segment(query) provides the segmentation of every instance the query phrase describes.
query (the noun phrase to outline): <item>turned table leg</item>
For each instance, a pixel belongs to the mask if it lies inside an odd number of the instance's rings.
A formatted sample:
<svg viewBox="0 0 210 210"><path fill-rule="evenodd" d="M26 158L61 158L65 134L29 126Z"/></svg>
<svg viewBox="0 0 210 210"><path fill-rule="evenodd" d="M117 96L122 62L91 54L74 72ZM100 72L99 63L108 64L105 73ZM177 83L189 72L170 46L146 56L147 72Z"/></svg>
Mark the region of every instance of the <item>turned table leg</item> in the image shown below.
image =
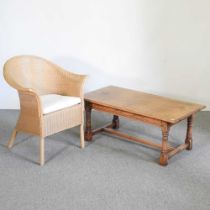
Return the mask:
<svg viewBox="0 0 210 210"><path fill-rule="evenodd" d="M165 166L168 164L168 141L169 129L169 125L167 123L163 123L161 127L162 131L162 145L160 157L160 165Z"/></svg>
<svg viewBox="0 0 210 210"><path fill-rule="evenodd" d="M85 106L86 118L86 124L85 135L85 139L86 141L90 141L92 140L93 132L92 134L91 123L91 115L92 107L91 103L87 102L85 102Z"/></svg>
<svg viewBox="0 0 210 210"><path fill-rule="evenodd" d="M119 116L115 115L113 116L112 125L113 130L114 129L118 129L119 127Z"/></svg>
<svg viewBox="0 0 210 210"><path fill-rule="evenodd" d="M194 116L192 115L188 117L187 120L187 131L186 136L185 143L188 144L188 147L185 149L190 150L192 149L192 125Z"/></svg>

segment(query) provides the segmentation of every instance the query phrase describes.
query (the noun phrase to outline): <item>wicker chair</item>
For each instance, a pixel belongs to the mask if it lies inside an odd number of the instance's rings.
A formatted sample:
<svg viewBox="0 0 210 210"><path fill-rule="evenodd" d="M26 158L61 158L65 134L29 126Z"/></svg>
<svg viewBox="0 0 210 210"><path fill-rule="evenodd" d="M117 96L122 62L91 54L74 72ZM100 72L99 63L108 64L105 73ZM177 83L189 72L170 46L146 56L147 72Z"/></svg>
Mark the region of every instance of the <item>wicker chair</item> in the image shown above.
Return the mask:
<svg viewBox="0 0 210 210"><path fill-rule="evenodd" d="M4 64L4 78L10 85L18 91L20 102L20 114L16 125L8 142L8 148L12 147L16 136L18 132L25 132L40 136L40 165L44 165L45 160L44 151L44 139L45 137L70 128L80 125L80 144L83 149L85 145L84 142L83 123L84 125L83 114L84 109L83 90L84 83L86 76L72 73L64 70L60 67L42 58L34 56L18 56L10 59Z"/></svg>

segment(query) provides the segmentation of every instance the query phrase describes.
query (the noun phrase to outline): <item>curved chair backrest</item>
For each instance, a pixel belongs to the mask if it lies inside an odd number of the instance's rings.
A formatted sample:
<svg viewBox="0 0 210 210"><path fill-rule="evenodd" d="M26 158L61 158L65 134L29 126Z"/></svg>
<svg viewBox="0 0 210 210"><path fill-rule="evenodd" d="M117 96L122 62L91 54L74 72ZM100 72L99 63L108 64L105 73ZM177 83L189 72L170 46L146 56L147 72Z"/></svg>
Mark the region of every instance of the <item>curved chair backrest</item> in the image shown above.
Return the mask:
<svg viewBox="0 0 210 210"><path fill-rule="evenodd" d="M5 63L4 68L4 77L7 82L14 88L18 90L22 89L23 88L30 88L34 90L39 94L44 94L54 92L59 92L59 87L56 86L57 82L60 78L62 75L57 74L59 73L61 69L59 67L52 63L42 58L34 56L30 56L26 55L28 56L17 56L10 59Z"/></svg>

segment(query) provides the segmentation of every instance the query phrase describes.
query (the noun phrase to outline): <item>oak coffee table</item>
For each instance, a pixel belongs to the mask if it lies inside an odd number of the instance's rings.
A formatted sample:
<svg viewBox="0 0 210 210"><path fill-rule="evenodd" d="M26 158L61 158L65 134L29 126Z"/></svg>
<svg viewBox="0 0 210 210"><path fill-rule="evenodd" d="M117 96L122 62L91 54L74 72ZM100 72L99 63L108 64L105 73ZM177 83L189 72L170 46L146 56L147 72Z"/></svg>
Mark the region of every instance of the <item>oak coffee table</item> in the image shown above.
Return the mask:
<svg viewBox="0 0 210 210"><path fill-rule="evenodd" d="M185 149L190 150L192 149L192 125L194 114L206 107L203 105L175 100L155 95L123 88L113 86L109 86L86 94L85 97L86 122L85 137L86 141L91 141L93 136L94 135L100 132L107 132L122 138L149 146L151 147L160 149L160 165L164 166L168 164L168 159L179 152ZM119 116L141 121L147 123L160 127L162 131L162 143L160 144L132 136L126 134L118 131L119 125ZM187 128L185 142L175 148L168 144L168 139L169 131L170 127L185 119L187 119ZM91 109L113 114L113 119L111 123L103 127L92 130L91 125Z"/></svg>

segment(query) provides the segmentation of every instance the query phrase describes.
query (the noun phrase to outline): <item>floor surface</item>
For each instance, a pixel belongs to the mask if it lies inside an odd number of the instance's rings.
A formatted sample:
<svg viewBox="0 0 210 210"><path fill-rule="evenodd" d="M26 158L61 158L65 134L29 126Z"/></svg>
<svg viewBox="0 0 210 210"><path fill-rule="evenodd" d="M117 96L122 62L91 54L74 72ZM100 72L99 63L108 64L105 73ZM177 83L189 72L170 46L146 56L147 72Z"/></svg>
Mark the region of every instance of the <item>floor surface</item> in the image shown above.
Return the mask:
<svg viewBox="0 0 210 210"><path fill-rule="evenodd" d="M5 210L98 210L140 210L144 209L159 210L210 210L210 112L201 112L196 115L193 131L194 142L192 151L184 151L169 160L169 166L163 167L158 164L159 156L159 151L155 150L105 134L98 134L91 143L86 143L86 147L83 151L79 147L79 128L74 128L46 138L46 162L45 166L41 167L37 164L39 153L38 148L39 138L23 134L19 134L12 149L8 150L5 146L14 126L18 116L18 111L12 110L0 110L0 209ZM161 134L160 130L152 126L124 119L121 119L121 129L132 134L161 141ZM186 122L183 122L178 125L172 127L169 138L172 143L180 143L184 141L186 129ZM99 126L108 122L113 117L95 112L93 114L94 126Z"/></svg>

